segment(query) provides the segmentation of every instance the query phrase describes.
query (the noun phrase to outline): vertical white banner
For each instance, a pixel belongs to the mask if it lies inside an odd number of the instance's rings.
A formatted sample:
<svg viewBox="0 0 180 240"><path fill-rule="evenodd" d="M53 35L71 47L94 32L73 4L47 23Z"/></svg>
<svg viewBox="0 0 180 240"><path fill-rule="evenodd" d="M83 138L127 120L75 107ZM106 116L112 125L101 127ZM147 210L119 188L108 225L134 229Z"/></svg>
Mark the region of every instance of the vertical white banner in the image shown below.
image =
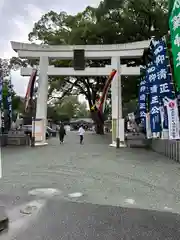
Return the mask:
<svg viewBox="0 0 180 240"><path fill-rule="evenodd" d="M0 145L0 178L2 178L2 149ZM0 110L0 131L1 133L2 122L1 113L2 115L1 110L0 108ZM2 134L1 137L2 138ZM0 140L2 141L2 139Z"/></svg>
<svg viewBox="0 0 180 240"><path fill-rule="evenodd" d="M169 135L169 139L173 140L180 139L180 134L179 117L177 102L177 99L173 100L166 98L166 104L165 102L167 109L168 119Z"/></svg>
<svg viewBox="0 0 180 240"><path fill-rule="evenodd" d="M124 142L125 140L125 138L124 133L125 135L124 130L124 119L119 119L119 136L120 142Z"/></svg>
<svg viewBox="0 0 180 240"><path fill-rule="evenodd" d="M163 129L164 117L164 106L162 106L159 108L160 112L161 122L161 126Z"/></svg>
<svg viewBox="0 0 180 240"><path fill-rule="evenodd" d="M2 177L2 150L0 148L0 180Z"/></svg>
<svg viewBox="0 0 180 240"><path fill-rule="evenodd" d="M2 126L2 113L0 108L0 129Z"/></svg>
<svg viewBox="0 0 180 240"><path fill-rule="evenodd" d="M162 130L161 135L161 139L168 139L169 137L169 130L168 129L164 129L163 127L164 123L164 114L165 114L164 110L164 106L162 106L158 109L160 110L161 124Z"/></svg>
<svg viewBox="0 0 180 240"><path fill-rule="evenodd" d="M151 139L152 137L152 135L150 123L150 114L148 113L146 113L146 135L147 139Z"/></svg>

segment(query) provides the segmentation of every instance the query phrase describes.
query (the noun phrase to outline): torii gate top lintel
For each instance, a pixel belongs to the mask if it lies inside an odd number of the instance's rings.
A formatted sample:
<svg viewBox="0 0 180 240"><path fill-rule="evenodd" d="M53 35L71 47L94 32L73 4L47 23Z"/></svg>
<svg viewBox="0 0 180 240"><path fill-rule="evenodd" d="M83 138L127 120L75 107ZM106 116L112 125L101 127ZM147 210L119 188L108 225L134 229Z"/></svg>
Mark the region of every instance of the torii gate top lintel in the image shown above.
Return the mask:
<svg viewBox="0 0 180 240"><path fill-rule="evenodd" d="M49 58L70 59L73 57L73 50L82 49L86 50L85 51L85 57L91 59L104 59L109 58L113 56L118 56L122 58L137 57L141 57L145 48L149 47L149 42L148 40L146 41L135 42L122 44L102 45L40 45L32 43L32 44L28 43L24 43L11 41L11 45L14 51L18 52L19 57L26 58L24 57L31 58L38 58L41 56L48 56Z"/></svg>

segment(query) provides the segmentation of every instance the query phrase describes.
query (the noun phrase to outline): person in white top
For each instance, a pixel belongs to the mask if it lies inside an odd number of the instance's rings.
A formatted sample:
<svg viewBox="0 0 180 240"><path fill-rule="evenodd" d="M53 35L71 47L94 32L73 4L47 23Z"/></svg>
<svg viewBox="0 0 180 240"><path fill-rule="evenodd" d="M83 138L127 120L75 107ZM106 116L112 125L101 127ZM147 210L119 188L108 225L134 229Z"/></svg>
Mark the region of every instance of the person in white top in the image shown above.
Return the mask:
<svg viewBox="0 0 180 240"><path fill-rule="evenodd" d="M83 142L85 130L84 130L83 126L80 126L79 130L78 131L80 138L80 144L84 143Z"/></svg>

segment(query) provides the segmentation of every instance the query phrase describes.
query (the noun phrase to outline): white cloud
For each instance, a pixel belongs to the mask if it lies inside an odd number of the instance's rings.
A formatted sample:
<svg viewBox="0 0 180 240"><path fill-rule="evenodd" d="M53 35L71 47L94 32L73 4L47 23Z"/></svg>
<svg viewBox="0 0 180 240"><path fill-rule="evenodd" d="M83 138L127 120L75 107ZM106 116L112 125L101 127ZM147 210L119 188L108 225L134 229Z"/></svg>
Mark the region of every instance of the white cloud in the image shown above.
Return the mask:
<svg viewBox="0 0 180 240"><path fill-rule="evenodd" d="M16 71L12 71L11 74L12 83L14 87L15 92L20 96L25 97L26 89L27 91L27 86L29 79L28 77L22 77L20 74L20 70Z"/></svg>
<svg viewBox="0 0 180 240"><path fill-rule="evenodd" d="M15 0L17 1L11 0L0 0L0 28L1 32L0 43L0 57L5 58L9 58L13 56L17 56L15 52L11 48L10 41L14 41L27 42L29 33L32 29L35 22L39 20L42 15L46 12L53 10L57 12L65 11L71 14L74 14L85 9L86 6L90 5L95 7L99 4L100 0L77 0L79 1L64 0L58 1L60 0ZM12 80L17 94L24 96L26 90L28 79L21 77L19 72L12 72Z"/></svg>

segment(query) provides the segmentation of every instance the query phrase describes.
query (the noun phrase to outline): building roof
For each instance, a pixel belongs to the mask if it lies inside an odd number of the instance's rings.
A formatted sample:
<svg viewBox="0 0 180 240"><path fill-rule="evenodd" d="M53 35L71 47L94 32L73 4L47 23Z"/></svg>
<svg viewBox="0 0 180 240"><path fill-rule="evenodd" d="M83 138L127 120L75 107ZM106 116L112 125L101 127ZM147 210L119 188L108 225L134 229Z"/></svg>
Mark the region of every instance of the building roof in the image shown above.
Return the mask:
<svg viewBox="0 0 180 240"><path fill-rule="evenodd" d="M76 123L80 122L93 123L93 120L90 118L80 118L76 119L71 119L70 123Z"/></svg>

